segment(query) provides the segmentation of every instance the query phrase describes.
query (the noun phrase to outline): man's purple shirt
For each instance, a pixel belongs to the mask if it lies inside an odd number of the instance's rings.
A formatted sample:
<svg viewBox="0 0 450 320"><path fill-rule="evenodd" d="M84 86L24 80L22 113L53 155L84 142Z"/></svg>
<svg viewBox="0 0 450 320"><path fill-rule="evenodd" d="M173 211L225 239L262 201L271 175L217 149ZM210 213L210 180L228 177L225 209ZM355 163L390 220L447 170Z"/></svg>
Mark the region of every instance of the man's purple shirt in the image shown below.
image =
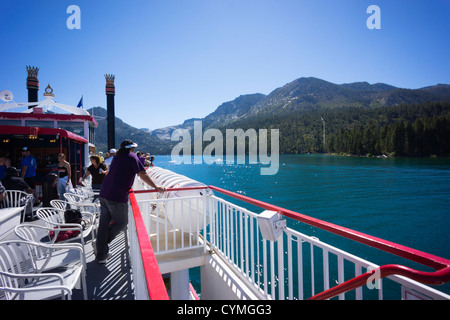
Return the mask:
<svg viewBox="0 0 450 320"><path fill-rule="evenodd" d="M109 171L105 178L104 178L99 196L107 200L118 202L128 202L128 193L134 182L136 174L145 169L138 157L134 153L130 152L129 154L116 155L109 167Z"/></svg>

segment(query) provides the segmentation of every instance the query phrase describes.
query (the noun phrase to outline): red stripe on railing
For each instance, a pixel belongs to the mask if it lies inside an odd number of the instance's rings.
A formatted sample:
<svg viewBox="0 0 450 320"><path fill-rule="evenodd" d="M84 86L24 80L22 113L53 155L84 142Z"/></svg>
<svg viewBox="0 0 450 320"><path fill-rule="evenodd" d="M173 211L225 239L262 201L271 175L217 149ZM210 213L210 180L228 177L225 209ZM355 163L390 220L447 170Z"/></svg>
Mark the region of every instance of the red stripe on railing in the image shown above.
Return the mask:
<svg viewBox="0 0 450 320"><path fill-rule="evenodd" d="M213 186L209 186L210 189L232 197L268 210L275 211L283 215L313 226L333 233L344 237L370 246L422 264L438 270L448 267L450 264L450 260L446 259L404 246L378 238L359 232L314 218L289 210L260 201Z"/></svg>
<svg viewBox="0 0 450 320"><path fill-rule="evenodd" d="M338 295L352 290L367 284L367 280L372 277L375 280L381 279L391 275L398 275L406 277L424 284L433 285L441 285L449 281L450 281L450 267L447 267L438 271L432 272L422 272L400 265L385 265L354 278L309 298L309 300L324 300L332 298Z"/></svg>
<svg viewBox="0 0 450 320"><path fill-rule="evenodd" d="M189 289L192 294L194 298L194 300L200 300L200 299L191 283L189 283Z"/></svg>
<svg viewBox="0 0 450 320"><path fill-rule="evenodd" d="M137 236L140 248L143 264L150 300L169 300L168 295L161 274L146 228L134 193L131 191L129 195L136 227Z"/></svg>

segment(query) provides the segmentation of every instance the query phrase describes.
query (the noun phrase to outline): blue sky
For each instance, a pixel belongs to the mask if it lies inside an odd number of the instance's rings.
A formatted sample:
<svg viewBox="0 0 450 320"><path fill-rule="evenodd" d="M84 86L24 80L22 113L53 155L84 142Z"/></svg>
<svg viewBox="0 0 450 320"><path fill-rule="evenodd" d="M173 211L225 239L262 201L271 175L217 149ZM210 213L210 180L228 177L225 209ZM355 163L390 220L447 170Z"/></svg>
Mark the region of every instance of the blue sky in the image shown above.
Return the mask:
<svg viewBox="0 0 450 320"><path fill-rule="evenodd" d="M96 106L106 107L104 73L111 73L116 75L116 116L136 127L154 129L181 123L188 118L206 116L222 103L232 100L242 94L259 93L268 94L275 89L298 78L312 76L336 83L345 83L358 81L381 82L404 88L418 88L439 83L450 83L450 21L450 1L446 0L237 0L136 0L129 1L81 0L2 0L0 6L0 37L2 44L0 51L0 90L12 90L15 102L27 102L26 65L39 66L40 100L48 83L52 86L58 102L76 105L83 94L85 108ZM371 16L365 12L370 5L378 5L381 11L381 30L368 30L366 20ZM66 22L71 15L65 12L70 5L77 5L81 11L81 29L68 30Z"/></svg>

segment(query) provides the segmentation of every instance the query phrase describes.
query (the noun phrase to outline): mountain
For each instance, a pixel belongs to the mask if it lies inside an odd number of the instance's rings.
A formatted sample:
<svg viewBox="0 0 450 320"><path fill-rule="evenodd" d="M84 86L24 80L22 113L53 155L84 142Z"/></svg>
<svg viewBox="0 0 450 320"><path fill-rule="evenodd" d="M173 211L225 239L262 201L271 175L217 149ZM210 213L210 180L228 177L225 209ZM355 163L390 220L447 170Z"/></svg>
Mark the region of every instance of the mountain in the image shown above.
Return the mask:
<svg viewBox="0 0 450 320"><path fill-rule="evenodd" d="M217 107L215 111L211 113L204 118L193 118L186 120L181 124L162 128L151 131L151 135L162 140L170 141L171 133L177 129L187 129L192 132L195 121L202 121L202 125L205 129L209 127L213 128L225 126L232 123L246 114L250 109L254 105L263 99L264 99L265 95L257 93L259 94L254 94L242 95L232 101L226 102Z"/></svg>
<svg viewBox="0 0 450 320"><path fill-rule="evenodd" d="M233 129L240 128L244 130L251 128L280 129L279 153L308 153L323 152L358 155L390 155L411 156L450 155L450 85L437 85L414 90L393 87L385 84L354 83L339 85L315 78L300 78L272 92L259 102L251 107L247 113L226 127ZM224 126L217 129L224 130Z"/></svg>
<svg viewBox="0 0 450 320"><path fill-rule="evenodd" d="M202 121L205 128L210 127L226 126L227 125L246 115L250 110L253 106L265 99L265 95L257 93L258 94L254 94L242 95L232 101L226 102L222 104L212 113L205 117Z"/></svg>
<svg viewBox="0 0 450 320"><path fill-rule="evenodd" d="M356 83L352 83L342 84L342 86L348 88L356 90L365 91L369 92L372 91L376 91L376 92L392 90L397 89L396 87L382 83L369 84L368 82L354 82Z"/></svg>
<svg viewBox="0 0 450 320"><path fill-rule="evenodd" d="M224 128L231 125L235 127L239 123L262 117L281 116L288 114L297 114L323 108L353 107L360 108L372 108L405 104L415 104L435 101L450 100L450 86L441 84L414 90L400 88L382 83L369 84L368 82L360 82L341 84L336 84L313 77L302 77L274 90L269 95L259 94L252 94L242 95L232 101L223 103L203 119L190 119L181 124L163 128L152 131L152 135L164 140L170 140L171 132L177 128L192 130L194 120L201 120L204 131L208 128Z"/></svg>
<svg viewBox="0 0 450 320"><path fill-rule="evenodd" d="M450 86L442 85L413 90L398 88L382 83L370 84L366 82L359 82L339 85L319 79L310 77L312 78L300 78L277 89L272 92L262 100L250 108L250 109L243 118L249 118L258 115L280 114L290 112L298 112L320 108L349 107L355 107L370 108L384 106L391 106L403 104L414 104L435 101L448 100L450 93Z"/></svg>
<svg viewBox="0 0 450 320"><path fill-rule="evenodd" d="M173 146L173 145L154 136L144 129L138 129L130 125L125 123L119 118L115 117L115 142L116 148L119 148L121 142L126 139L130 139L138 144L138 151L147 152L151 154L169 154ZM95 107L87 110L91 115L93 114L99 124L95 131L95 144L98 151L107 152L107 110L101 107Z"/></svg>
<svg viewBox="0 0 450 320"><path fill-rule="evenodd" d="M340 129L349 130L357 125L375 124L382 126L406 116L397 116L403 107L433 102L450 101L450 85L442 84L416 89L400 88L383 83L356 82L352 83L336 84L313 77L303 77L290 82L266 95L258 93L242 95L231 101L225 102L204 118L193 118L185 120L182 124L175 125L150 131L146 129L137 129L116 118L116 146L127 137L138 143L140 151L156 154L169 154L176 143L169 140L174 129L184 129L193 130L194 121L198 120L202 121L203 129L214 128L221 130L228 128L276 128L280 129L280 153L322 152L327 150L321 141L322 117L327 120L327 134L332 138ZM106 110L99 107L93 108L95 116L105 117L99 120L99 127L96 131L96 144L99 150L106 151L107 138L106 129ZM430 107L433 111L428 112L426 108L414 108L408 113L407 120L412 121L419 117L439 116L446 113L446 104L444 110L440 107Z"/></svg>
<svg viewBox="0 0 450 320"><path fill-rule="evenodd" d="M194 122L194 121L199 120L204 120L200 118L190 118L192 119L184 120L183 124L171 126L153 130L148 132L152 135L156 137L159 139L164 140L169 140L170 142L171 134L172 132L177 129L184 129L193 130Z"/></svg>

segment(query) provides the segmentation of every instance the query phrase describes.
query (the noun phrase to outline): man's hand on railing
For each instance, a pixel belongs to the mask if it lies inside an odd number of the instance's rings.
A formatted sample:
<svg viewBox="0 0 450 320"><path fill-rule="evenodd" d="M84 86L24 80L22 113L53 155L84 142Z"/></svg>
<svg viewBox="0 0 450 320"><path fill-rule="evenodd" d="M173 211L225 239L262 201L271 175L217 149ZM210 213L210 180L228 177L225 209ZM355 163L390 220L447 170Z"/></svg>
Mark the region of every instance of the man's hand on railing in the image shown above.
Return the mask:
<svg viewBox="0 0 450 320"><path fill-rule="evenodd" d="M143 170L139 172L138 175L143 181L152 187L156 189L160 192L164 192L166 190L165 188L161 186L157 186L147 173L145 170Z"/></svg>
<svg viewBox="0 0 450 320"><path fill-rule="evenodd" d="M160 193L161 191L161 193L166 191L166 188L161 186L156 186L156 188L154 189L157 189Z"/></svg>

